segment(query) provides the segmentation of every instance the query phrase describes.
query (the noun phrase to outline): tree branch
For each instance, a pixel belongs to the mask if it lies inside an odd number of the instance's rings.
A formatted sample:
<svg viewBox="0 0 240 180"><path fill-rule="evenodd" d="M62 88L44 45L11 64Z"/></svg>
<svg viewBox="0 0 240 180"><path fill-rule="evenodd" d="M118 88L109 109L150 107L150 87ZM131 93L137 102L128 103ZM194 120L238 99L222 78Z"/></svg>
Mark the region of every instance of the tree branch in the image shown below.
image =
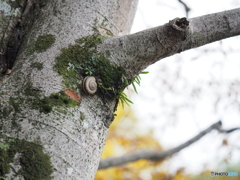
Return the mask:
<svg viewBox="0 0 240 180"><path fill-rule="evenodd" d="M234 128L227 130L219 129L219 132L222 133L230 133L237 130L240 130L240 127L236 127L238 128Z"/></svg>
<svg viewBox="0 0 240 180"><path fill-rule="evenodd" d="M186 17L188 17L188 13L191 9L188 7L186 3L181 0L178 0L184 7L186 13Z"/></svg>
<svg viewBox="0 0 240 180"><path fill-rule="evenodd" d="M157 61L164 58L189 49L198 47L216 41L230 37L232 37L240 34L240 14L240 8L231 10L207 15L190 19L188 19L189 23L185 31L180 31L172 26L172 21L162 26L160 26L125 36L115 37L110 38L104 41L102 45L98 47L99 51L109 55L116 65L123 67L125 69L127 78L133 78L148 66ZM178 20L185 19L183 18Z"/></svg>
<svg viewBox="0 0 240 180"><path fill-rule="evenodd" d="M220 121L216 123L215 123L194 137L182 144L172 149L166 151L154 152L146 150L140 150L136 152L124 155L120 157L113 157L104 159L100 161L99 168L97 169L103 169L107 168L124 164L142 159L146 159L154 161L158 161L170 156L176 153L192 144L197 141L205 135L214 129L218 130L220 132L229 133L234 131L240 129L240 126L239 128L235 128L228 130L224 130L221 128L222 122Z"/></svg>

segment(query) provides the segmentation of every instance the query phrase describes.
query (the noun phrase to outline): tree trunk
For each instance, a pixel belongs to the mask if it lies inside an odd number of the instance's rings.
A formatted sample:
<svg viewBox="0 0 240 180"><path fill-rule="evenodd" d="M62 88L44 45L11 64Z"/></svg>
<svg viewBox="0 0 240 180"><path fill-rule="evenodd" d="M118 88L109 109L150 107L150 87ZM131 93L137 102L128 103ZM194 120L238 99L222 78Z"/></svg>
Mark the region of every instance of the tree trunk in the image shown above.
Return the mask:
<svg viewBox="0 0 240 180"><path fill-rule="evenodd" d="M103 36L123 35L129 33L137 4L136 0L122 1L116 1L110 0L106 1L52 0L42 4L33 4L29 12L30 16L26 15L25 22L21 22L24 29L24 38L17 56L12 72L9 76L5 75L2 80L0 89L1 99L0 123L1 127L0 147L7 163L2 163L2 170L0 170L0 176L18 179L50 179L50 173L52 178L57 180L76 179L88 180L94 178L99 162L109 125L114 117L114 109L117 104L117 99L113 93L106 96L102 93L97 91L95 95L86 94L82 89L81 83L88 71L84 70L89 67L88 62L97 55L94 46L101 41ZM15 17L13 12L18 11L22 15L27 5L21 6L12 6L11 1L1 1L1 7L5 6L7 10L3 10L2 17L6 17L6 25ZM12 36L13 32L6 31L6 26L1 26L1 33L3 54L6 53L8 39ZM75 67L79 73L72 76L73 72L72 65L78 60L81 67ZM96 61L94 68L105 68L100 61ZM38 163L30 153L42 156ZM82 59L71 59L75 53ZM90 73L95 76L104 77L100 74ZM61 73L64 68L67 78ZM11 169L8 168L8 163L13 163ZM22 160L32 161L33 166L29 167L31 163ZM53 174L50 167L48 163L52 164ZM45 154L50 155L50 162ZM20 145L28 143L24 148ZM33 16L34 22L29 22ZM105 64L111 65L104 59ZM17 17L18 22L23 20ZM34 167L36 163L40 168ZM71 53L68 58L66 53ZM75 43L76 39L81 43ZM17 25L16 19L13 24Z"/></svg>
<svg viewBox="0 0 240 180"><path fill-rule="evenodd" d="M11 179L93 179L96 172L109 125L114 118L114 112L119 100L128 101L122 92L126 86L132 83L141 70L160 59L191 48L196 47L221 39L239 34L239 9L189 20L183 18L174 20L162 26L132 35L122 36L128 34L131 26L138 1L132 0L126 1L122 0L88 1L84 0L20 1L16 4L6 0L0 3L15 11L19 7L20 15L11 27L1 26L1 35L2 62L7 61L7 69L13 70L11 74L2 78L0 92L1 98L0 119L1 130L0 147L0 153L3 157L0 166L0 175ZM4 23L13 20L15 16L11 15ZM212 23L201 25L204 23L201 18L208 20ZM222 32L219 36L215 36L215 31ZM7 13L2 13L2 17L9 17ZM15 60L13 68L10 64ZM219 26L214 26L214 22Z"/></svg>

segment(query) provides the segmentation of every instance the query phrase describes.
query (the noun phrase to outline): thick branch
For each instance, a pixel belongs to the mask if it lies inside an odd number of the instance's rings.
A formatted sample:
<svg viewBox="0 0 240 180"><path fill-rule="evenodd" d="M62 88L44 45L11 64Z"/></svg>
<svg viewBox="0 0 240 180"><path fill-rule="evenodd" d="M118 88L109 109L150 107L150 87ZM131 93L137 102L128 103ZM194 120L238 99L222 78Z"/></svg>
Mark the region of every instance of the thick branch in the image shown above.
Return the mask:
<svg viewBox="0 0 240 180"><path fill-rule="evenodd" d="M174 154L187 147L197 141L205 135L214 129L218 130L220 132L229 133L234 131L240 129L240 128L235 128L228 130L222 130L221 127L222 124L221 121L218 122L212 125L194 137L182 144L172 149L165 151L158 152L154 152L146 150L140 150L136 152L124 155L120 157L107 158L100 161L99 168L97 169L103 169L111 167L116 166L135 161L142 159L146 159L150 160L157 161L161 160Z"/></svg>
<svg viewBox="0 0 240 180"><path fill-rule="evenodd" d="M122 66L126 71L127 76L131 78L137 75L140 71L144 69L151 64L161 59L186 50L204 45L216 41L230 37L235 36L240 34L240 18L238 18L240 15L240 8L231 10L207 15L190 19L188 19L189 25L186 29L186 31L180 31L173 27L171 21L165 25L146 30L133 34L125 36L109 38L104 43L99 49L100 51L104 52L111 52L110 56L114 62L118 65Z"/></svg>

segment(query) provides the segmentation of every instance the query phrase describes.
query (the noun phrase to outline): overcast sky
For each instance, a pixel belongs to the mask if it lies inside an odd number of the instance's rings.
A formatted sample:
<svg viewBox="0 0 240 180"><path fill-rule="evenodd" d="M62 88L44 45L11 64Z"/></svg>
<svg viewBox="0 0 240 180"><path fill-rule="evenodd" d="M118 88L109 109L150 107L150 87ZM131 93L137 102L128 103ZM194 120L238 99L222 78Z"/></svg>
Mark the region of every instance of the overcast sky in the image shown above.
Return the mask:
<svg viewBox="0 0 240 180"><path fill-rule="evenodd" d="M215 122L222 118L223 123L223 127L228 128L240 126L240 98L238 94L240 87L240 54L239 37L234 37L195 49L167 58L156 63L148 68L149 74L142 76L141 87L138 88L139 93L136 95L130 91L131 99L134 103L133 107L136 115L140 122L139 127L143 129L147 127L153 130L156 138L167 149L172 148L184 142ZM198 142L179 153L170 160L165 163L166 167L174 171L180 168L186 168L186 172L198 172L206 168L214 170L221 161L226 157L232 164L240 161L240 132L235 132L230 135L223 135L213 131ZM185 17L185 13L183 5L176 0L139 0L139 6L132 29L132 33L140 31L149 28L161 25L176 17ZM240 7L240 0L200 0L183 0L192 9L189 13L189 18ZM227 139L229 144L226 148L222 146L223 139Z"/></svg>

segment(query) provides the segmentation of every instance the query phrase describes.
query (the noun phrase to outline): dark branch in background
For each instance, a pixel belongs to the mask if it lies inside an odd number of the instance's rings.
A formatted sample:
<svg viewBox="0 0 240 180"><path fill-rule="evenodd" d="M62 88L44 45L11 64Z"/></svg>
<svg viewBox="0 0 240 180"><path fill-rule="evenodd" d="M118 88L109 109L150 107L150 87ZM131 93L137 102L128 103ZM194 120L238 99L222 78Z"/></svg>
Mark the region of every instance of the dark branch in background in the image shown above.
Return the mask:
<svg viewBox="0 0 240 180"><path fill-rule="evenodd" d="M227 130L219 129L219 132L222 133L230 133L236 130L240 130L240 127L236 128L234 128Z"/></svg>
<svg viewBox="0 0 240 180"><path fill-rule="evenodd" d="M188 16L188 14L191 9L186 5L187 4L182 1L183 0L178 0L184 7L185 8L186 16L187 18Z"/></svg>
<svg viewBox="0 0 240 180"><path fill-rule="evenodd" d="M103 169L115 166L122 165L127 163L132 162L139 160L144 159L155 161L158 161L170 156L176 153L192 144L197 141L205 135L214 129L219 131L221 133L230 133L236 130L239 130L240 128L240 127L227 130L224 130L220 127L222 126L222 122L220 121L216 123L215 123L206 129L201 132L197 135L186 142L172 149L166 151L154 152L146 150L140 150L136 152L124 155L120 157L117 157L107 158L100 161L99 168L97 169Z"/></svg>

